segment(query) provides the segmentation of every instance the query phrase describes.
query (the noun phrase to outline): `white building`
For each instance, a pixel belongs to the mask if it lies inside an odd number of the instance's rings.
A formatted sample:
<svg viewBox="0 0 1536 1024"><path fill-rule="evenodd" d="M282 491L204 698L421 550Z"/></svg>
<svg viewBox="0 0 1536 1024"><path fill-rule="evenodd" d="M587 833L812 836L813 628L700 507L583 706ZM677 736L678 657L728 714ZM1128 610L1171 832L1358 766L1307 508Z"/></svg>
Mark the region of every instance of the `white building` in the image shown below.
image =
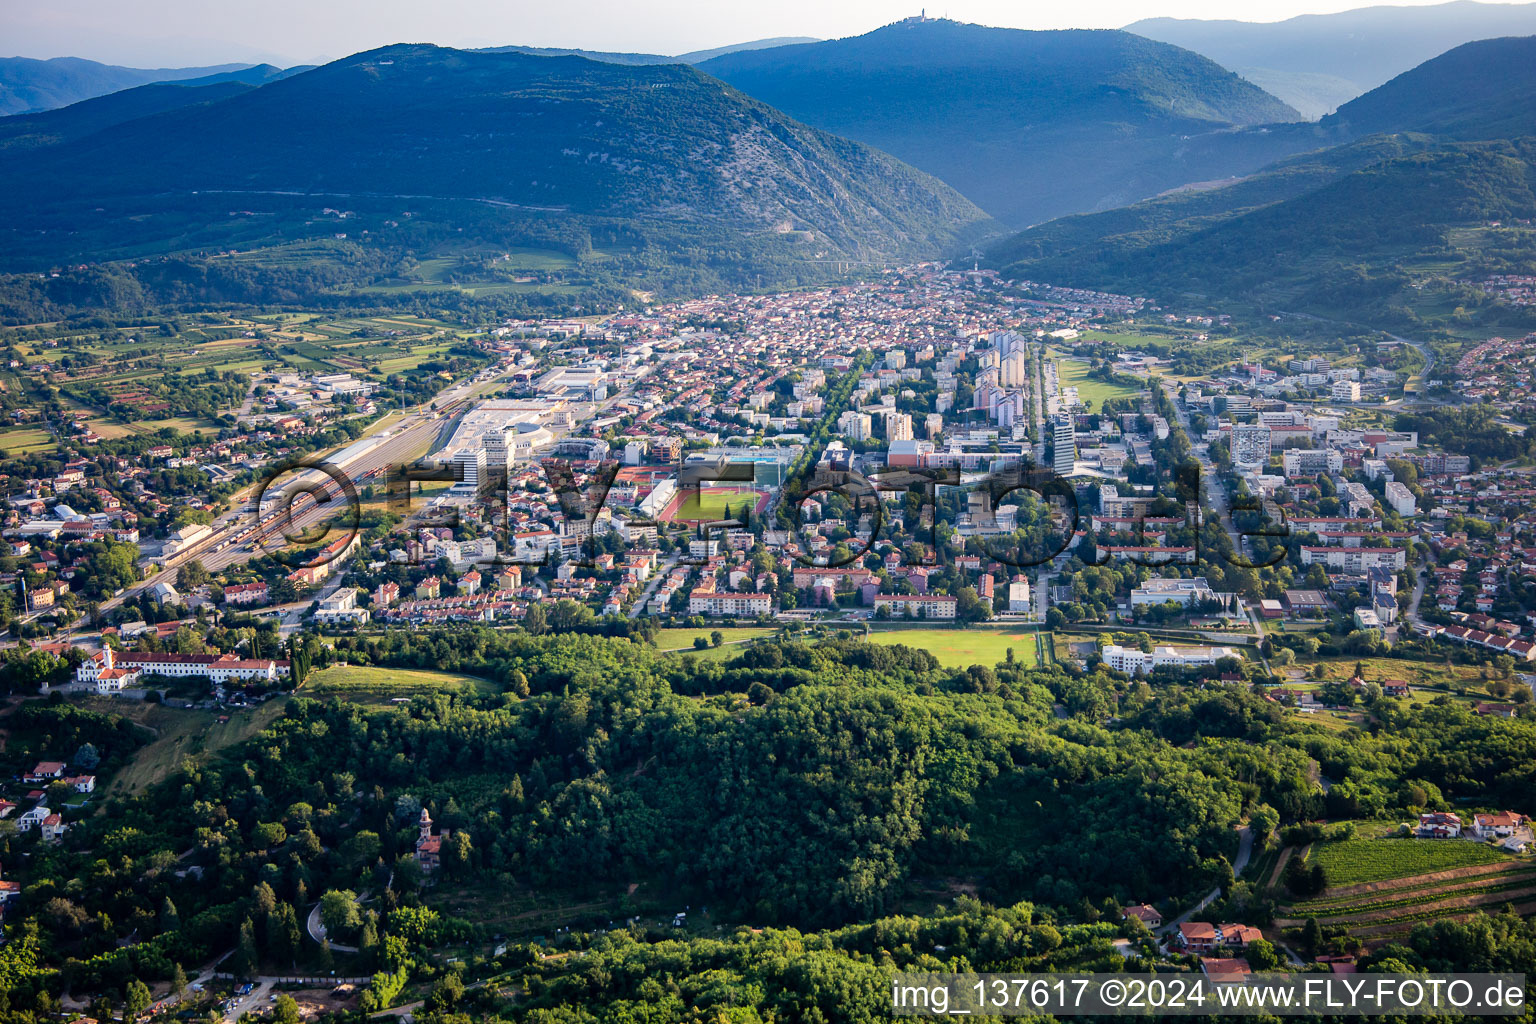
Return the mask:
<svg viewBox="0 0 1536 1024"><path fill-rule="evenodd" d="M1182 669L1210 666L1225 658L1236 658L1240 655L1231 647L1198 647L1176 648L1169 646L1157 646L1149 653L1133 648L1128 648L1117 645L1107 645L1102 652L1104 663L1110 668L1133 675L1146 673L1159 668L1169 667Z"/></svg>
<svg viewBox="0 0 1536 1024"><path fill-rule="evenodd" d="M461 486L467 489L477 489L484 480L487 461L487 453L484 447L477 447L458 450L453 454L452 461L456 481L455 486Z"/></svg>
<svg viewBox="0 0 1536 1024"><path fill-rule="evenodd" d="M1031 594L1029 582L1021 577L1010 582L1008 592L1008 611L1012 613L1027 612L1031 610Z"/></svg>
<svg viewBox="0 0 1536 1024"><path fill-rule="evenodd" d="M1283 472L1286 478L1308 477L1326 473L1336 473L1342 469L1342 453L1335 449L1302 449L1290 448L1282 453Z"/></svg>
<svg viewBox="0 0 1536 1024"><path fill-rule="evenodd" d="M1265 466L1270 455L1271 435L1270 426L1266 424L1248 425L1250 424L1235 425L1232 431L1232 457L1234 464L1240 468L1252 468Z"/></svg>
<svg viewBox="0 0 1536 1024"><path fill-rule="evenodd" d="M1051 419L1051 429L1053 448L1053 469L1059 476L1069 476L1073 473L1077 454L1075 440L1075 424L1071 414L1061 413Z"/></svg>
<svg viewBox="0 0 1536 1024"><path fill-rule="evenodd" d="M689 596L689 614L714 616L753 617L770 614L772 606L771 595L764 593L748 593L718 592L695 588Z"/></svg>
<svg viewBox="0 0 1536 1024"><path fill-rule="evenodd" d="M1210 586L1204 577L1186 578L1153 578L1147 580L1133 590L1130 595L1131 608L1147 605L1159 605L1171 601L1184 606L1194 603L1217 599L1218 595Z"/></svg>
<svg viewBox="0 0 1536 1024"><path fill-rule="evenodd" d="M1359 402L1361 395L1361 389L1358 381L1340 380L1334 383L1330 390L1330 400L1340 402Z"/></svg>
<svg viewBox="0 0 1536 1024"><path fill-rule="evenodd" d="M1406 564L1406 550L1399 548L1373 548L1359 547L1353 548L1326 546L1319 547L1302 545L1301 550L1302 565L1323 564L1328 570L1363 574L1374 568L1381 567L1402 570Z"/></svg>
<svg viewBox="0 0 1536 1024"><path fill-rule="evenodd" d="M876 613L882 608L887 609L891 617L921 617L931 619L955 619L957 611L957 600L954 596L940 595L892 595L880 594L874 596L873 603Z"/></svg>
<svg viewBox="0 0 1536 1024"><path fill-rule="evenodd" d="M868 414L855 411L849 411L840 415L837 424L839 433L845 435L854 441L866 441L872 436L872 417Z"/></svg>
<svg viewBox="0 0 1536 1024"><path fill-rule="evenodd" d="M213 534L211 527L205 524L189 524L174 531L162 546L162 560L168 560L176 555L193 547Z"/></svg>
<svg viewBox="0 0 1536 1024"><path fill-rule="evenodd" d="M76 681L95 684L99 693L119 690L141 680L143 676L179 677L206 677L216 682L245 681L274 682L289 675L289 662L266 659L242 659L232 654L218 655L190 655L137 652L116 652L109 646L91 656L76 669ZM138 674L132 677L111 674L118 669Z"/></svg>
<svg viewBox="0 0 1536 1024"><path fill-rule="evenodd" d="M1411 516L1416 514L1416 500L1412 492L1403 483L1394 480L1388 482L1385 486L1385 498L1388 505L1401 516Z"/></svg>
<svg viewBox="0 0 1536 1024"><path fill-rule="evenodd" d="M315 615L316 619L323 622L344 622L362 624L369 622L370 615L369 610L357 607L356 602L358 591L351 587L343 587L321 601Z"/></svg>

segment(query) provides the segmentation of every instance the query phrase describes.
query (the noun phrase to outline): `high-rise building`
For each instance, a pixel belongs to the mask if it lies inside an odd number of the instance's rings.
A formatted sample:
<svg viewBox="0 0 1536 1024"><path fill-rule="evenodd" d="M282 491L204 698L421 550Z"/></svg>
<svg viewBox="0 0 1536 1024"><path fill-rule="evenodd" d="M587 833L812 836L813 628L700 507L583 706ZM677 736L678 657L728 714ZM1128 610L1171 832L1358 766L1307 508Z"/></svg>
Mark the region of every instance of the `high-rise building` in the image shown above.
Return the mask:
<svg viewBox="0 0 1536 1024"><path fill-rule="evenodd" d="M1053 468L1058 475L1067 476L1074 471L1077 452L1075 442L1075 427L1073 417L1066 413L1059 413L1052 417L1051 426L1053 449Z"/></svg>
<svg viewBox="0 0 1536 1024"><path fill-rule="evenodd" d="M1027 380L1028 368L1028 361L1025 353L1021 348L1003 356L1001 363L1000 382L1004 387L1013 388L1024 386Z"/></svg>
<svg viewBox="0 0 1536 1024"><path fill-rule="evenodd" d="M1361 395L1360 383L1354 381L1340 380L1333 384L1330 393L1331 401L1344 402L1359 402Z"/></svg>
<svg viewBox="0 0 1536 1024"><path fill-rule="evenodd" d="M869 414L853 411L842 413L838 421L838 431L854 441L861 441L868 440L872 431L872 420Z"/></svg>
<svg viewBox="0 0 1536 1024"><path fill-rule="evenodd" d="M1239 424L1232 429L1232 449L1231 453L1234 464L1240 468L1260 468L1267 464L1271 449L1272 432L1270 426L1263 424Z"/></svg>
<svg viewBox="0 0 1536 1024"><path fill-rule="evenodd" d="M885 415L887 442L913 440L913 433L912 418L908 413L893 413Z"/></svg>
<svg viewBox="0 0 1536 1024"><path fill-rule="evenodd" d="M482 447L460 449L454 454L452 461L455 468L456 487L461 484L466 487L478 488L482 482L486 465L486 450Z"/></svg>

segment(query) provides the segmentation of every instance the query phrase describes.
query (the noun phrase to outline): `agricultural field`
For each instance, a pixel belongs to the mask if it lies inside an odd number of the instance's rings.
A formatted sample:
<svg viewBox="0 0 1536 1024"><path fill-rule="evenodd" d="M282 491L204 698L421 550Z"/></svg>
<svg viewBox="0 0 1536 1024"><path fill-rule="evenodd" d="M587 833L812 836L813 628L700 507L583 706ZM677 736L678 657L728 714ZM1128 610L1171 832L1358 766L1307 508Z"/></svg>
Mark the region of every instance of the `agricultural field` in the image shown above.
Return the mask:
<svg viewBox="0 0 1536 1024"><path fill-rule="evenodd" d="M42 427L27 426L7 428L0 431L0 449L12 457L53 449L56 443L52 435Z"/></svg>
<svg viewBox="0 0 1536 1024"><path fill-rule="evenodd" d="M1043 634L1033 627L1011 626L1007 627L974 627L963 629L881 628L872 630L867 639L874 643L905 646L929 651L944 667L963 668L973 665L991 666L1007 660L1007 652L1011 649L1016 660L1030 666L1039 665L1038 636L1048 645L1051 641L1050 633Z"/></svg>
<svg viewBox="0 0 1536 1024"><path fill-rule="evenodd" d="M1428 840L1392 837L1374 837L1342 840L1315 844L1307 861L1322 864L1331 886L1348 886L1414 876L1507 860L1506 855L1485 844L1460 840Z"/></svg>
<svg viewBox="0 0 1536 1024"><path fill-rule="evenodd" d="M738 645L775 634L776 630L768 627L716 628L708 626L696 628L672 628L658 630L655 636L656 647L663 652L679 651L692 652L696 638L703 638L706 642L710 641L712 632L719 631L723 637L723 646Z"/></svg>
<svg viewBox="0 0 1536 1024"><path fill-rule="evenodd" d="M495 691L496 685L487 679L457 673L364 666L334 666L315 673L305 680L301 688L303 694L320 698L331 697L366 704L386 703L396 698L406 698L443 692L450 693L469 691L484 693Z"/></svg>
<svg viewBox="0 0 1536 1024"><path fill-rule="evenodd" d="M1280 907L1274 924L1283 928L1296 928L1312 917L1324 926L1345 927L1354 936L1374 946L1408 932L1420 921L1463 919L1480 910L1492 912L1507 905L1522 915L1536 911L1536 860L1499 855L1497 860L1348 886L1332 886L1319 897ZM1446 846L1464 845L1453 841L1420 841L1426 845Z"/></svg>
<svg viewBox="0 0 1536 1024"><path fill-rule="evenodd" d="M1088 364L1074 360L1062 358L1057 360L1059 384L1063 388L1076 386L1080 399L1087 403L1095 410L1101 409L1105 400L1133 397L1140 394L1141 389L1089 378L1087 374L1089 369Z"/></svg>
<svg viewBox="0 0 1536 1024"><path fill-rule="evenodd" d="M1454 694L1459 688L1469 690L1469 700L1487 699L1487 693L1479 694L1488 684L1484 673L1497 677L1497 671L1484 666L1455 664L1438 661L1411 660L1396 658L1358 658L1345 656L1331 659L1304 659L1296 666L1305 670L1307 679L1319 682L1344 681L1354 676L1357 665L1363 665L1365 679L1369 682L1380 682L1387 679L1403 680L1415 689L1411 700L1428 701L1439 695Z"/></svg>

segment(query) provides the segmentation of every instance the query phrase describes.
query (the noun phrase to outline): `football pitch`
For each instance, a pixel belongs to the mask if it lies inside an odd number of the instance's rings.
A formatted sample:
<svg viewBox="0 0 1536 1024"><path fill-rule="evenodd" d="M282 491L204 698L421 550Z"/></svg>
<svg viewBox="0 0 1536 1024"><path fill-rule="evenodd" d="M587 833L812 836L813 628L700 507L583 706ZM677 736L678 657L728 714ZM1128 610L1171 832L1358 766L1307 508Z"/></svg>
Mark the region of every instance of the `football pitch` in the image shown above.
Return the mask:
<svg viewBox="0 0 1536 1024"><path fill-rule="evenodd" d="M681 491L669 504L662 518L672 521L707 522L728 518L728 514L739 516L743 506L750 502L754 513L762 507L768 496L768 492L752 488L725 486L707 486Z"/></svg>

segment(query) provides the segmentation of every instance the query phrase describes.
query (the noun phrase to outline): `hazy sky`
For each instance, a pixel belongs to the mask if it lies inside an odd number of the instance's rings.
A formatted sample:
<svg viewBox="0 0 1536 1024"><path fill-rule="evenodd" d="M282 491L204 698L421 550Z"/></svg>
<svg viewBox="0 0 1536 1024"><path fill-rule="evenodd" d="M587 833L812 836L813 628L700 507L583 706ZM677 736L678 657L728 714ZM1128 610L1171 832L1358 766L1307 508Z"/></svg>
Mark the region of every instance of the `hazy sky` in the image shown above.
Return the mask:
<svg viewBox="0 0 1536 1024"><path fill-rule="evenodd" d="M202 65L238 61L268 61L284 65L330 59L383 44L407 41L469 47L514 44L674 54L770 36L837 37L858 34L917 12L924 0L902 3L879 0L778 0L767 4L728 0L563 0L535 3L522 0L103 0L0 0L0 56L47 57L69 55L138 66ZM929 14L990 25L1025 28L1119 27L1141 18L1162 16L1272 21L1306 13L1325 13L1366 6L1371 0L1078 0L1072 4L1011 0L954 0L926 8ZM1441 0L1391 0L1398 5L1424 5Z"/></svg>

